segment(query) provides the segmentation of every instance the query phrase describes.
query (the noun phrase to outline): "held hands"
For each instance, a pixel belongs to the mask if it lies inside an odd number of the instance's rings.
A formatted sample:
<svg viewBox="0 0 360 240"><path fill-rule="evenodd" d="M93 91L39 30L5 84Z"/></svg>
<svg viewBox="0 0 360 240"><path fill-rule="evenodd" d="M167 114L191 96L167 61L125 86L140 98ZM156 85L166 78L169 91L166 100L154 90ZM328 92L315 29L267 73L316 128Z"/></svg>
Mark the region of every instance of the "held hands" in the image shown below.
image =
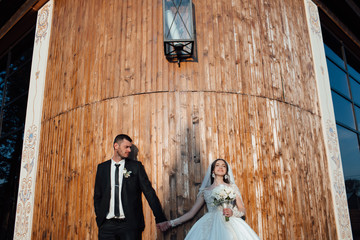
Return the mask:
<svg viewBox="0 0 360 240"><path fill-rule="evenodd" d="M228 208L224 208L223 210L223 214L225 217L229 217L233 216L233 212L232 209Z"/></svg>
<svg viewBox="0 0 360 240"><path fill-rule="evenodd" d="M162 222L158 224L157 225L158 229L162 230L160 231L165 231L169 229L170 228L176 227L176 226L181 224L183 222L178 218L176 219L175 219L168 221Z"/></svg>
<svg viewBox="0 0 360 240"><path fill-rule="evenodd" d="M156 224L157 228L162 231L164 232L164 231L168 230L171 226L169 221L164 221L166 222L163 222Z"/></svg>

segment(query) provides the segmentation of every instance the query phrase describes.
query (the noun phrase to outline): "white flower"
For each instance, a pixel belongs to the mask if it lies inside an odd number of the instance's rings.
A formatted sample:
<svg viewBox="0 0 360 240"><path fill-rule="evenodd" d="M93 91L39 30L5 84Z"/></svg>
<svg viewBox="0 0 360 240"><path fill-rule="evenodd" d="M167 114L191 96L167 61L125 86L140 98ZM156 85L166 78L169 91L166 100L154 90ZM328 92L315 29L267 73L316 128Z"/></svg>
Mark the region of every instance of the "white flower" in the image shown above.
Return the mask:
<svg viewBox="0 0 360 240"><path fill-rule="evenodd" d="M234 201L236 197L236 195L232 188L229 186L223 185L221 185L212 190L212 196L214 200L214 205L218 206L222 204L223 202L228 201Z"/></svg>
<svg viewBox="0 0 360 240"><path fill-rule="evenodd" d="M214 198L213 204L216 206L221 206L224 208L232 208L232 206L236 197L236 195L232 188L229 186L223 185L221 185L213 189L212 194L213 200ZM229 217L227 216L225 216L225 221L229 221Z"/></svg>
<svg viewBox="0 0 360 240"><path fill-rule="evenodd" d="M127 171L127 170L125 167L123 170L123 176L126 178L128 178L132 172L133 171Z"/></svg>

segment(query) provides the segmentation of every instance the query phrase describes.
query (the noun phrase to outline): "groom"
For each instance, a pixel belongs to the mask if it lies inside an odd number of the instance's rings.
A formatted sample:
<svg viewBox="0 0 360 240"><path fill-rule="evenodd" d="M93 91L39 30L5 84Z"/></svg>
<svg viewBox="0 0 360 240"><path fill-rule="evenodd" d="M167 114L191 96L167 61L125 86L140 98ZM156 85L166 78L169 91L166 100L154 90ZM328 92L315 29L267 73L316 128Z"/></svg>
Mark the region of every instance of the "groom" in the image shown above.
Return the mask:
<svg viewBox="0 0 360 240"><path fill-rule="evenodd" d="M142 163L128 158L131 151L132 139L123 133L115 137L113 145L114 151L112 159L99 164L97 170L95 182L94 197L94 205L97 223L99 230L98 236L99 240L104 240L108 239L117 240L140 240L142 232L145 227L141 195L144 194L153 212L158 228L163 231L167 230L166 218L164 214L159 200L149 180Z"/></svg>

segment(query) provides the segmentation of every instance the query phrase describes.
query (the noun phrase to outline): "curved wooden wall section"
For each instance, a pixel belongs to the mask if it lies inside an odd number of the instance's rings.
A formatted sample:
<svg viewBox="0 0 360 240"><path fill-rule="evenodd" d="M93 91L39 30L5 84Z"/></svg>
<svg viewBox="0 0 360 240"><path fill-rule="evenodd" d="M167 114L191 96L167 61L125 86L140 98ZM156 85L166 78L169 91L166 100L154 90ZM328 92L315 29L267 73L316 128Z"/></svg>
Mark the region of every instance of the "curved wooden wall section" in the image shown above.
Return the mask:
<svg viewBox="0 0 360 240"><path fill-rule="evenodd" d="M101 1L97 0L55 0L45 95L33 224L33 239L98 239L93 206L93 189L97 164L111 157L113 137L119 133L128 133L133 139L138 151L138 160L142 161L156 190L168 217L174 218L189 210L195 201L198 188L209 162L219 157L227 159L232 165L247 208L247 223L264 239L336 239L336 231L329 182L327 163L321 129L315 80L303 3L295 1L270 1L224 0L214 1L194 0L197 38L197 62L181 63L181 67L166 60L163 53L162 32L162 1L116 0ZM156 230L152 214L146 202L145 207L146 228L142 239L183 239L196 219L163 235Z"/></svg>

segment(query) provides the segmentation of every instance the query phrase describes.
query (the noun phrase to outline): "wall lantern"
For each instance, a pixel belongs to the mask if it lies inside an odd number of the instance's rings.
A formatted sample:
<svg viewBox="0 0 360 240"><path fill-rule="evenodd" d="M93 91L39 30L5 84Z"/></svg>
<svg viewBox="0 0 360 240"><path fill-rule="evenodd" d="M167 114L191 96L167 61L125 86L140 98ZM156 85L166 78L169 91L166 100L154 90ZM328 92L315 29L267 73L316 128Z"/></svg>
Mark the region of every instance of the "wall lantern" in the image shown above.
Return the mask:
<svg viewBox="0 0 360 240"><path fill-rule="evenodd" d="M178 62L180 68L180 62L185 59L192 57L194 52L194 30L193 11L192 0L163 0L163 16L164 38L164 49L166 57L170 62Z"/></svg>

